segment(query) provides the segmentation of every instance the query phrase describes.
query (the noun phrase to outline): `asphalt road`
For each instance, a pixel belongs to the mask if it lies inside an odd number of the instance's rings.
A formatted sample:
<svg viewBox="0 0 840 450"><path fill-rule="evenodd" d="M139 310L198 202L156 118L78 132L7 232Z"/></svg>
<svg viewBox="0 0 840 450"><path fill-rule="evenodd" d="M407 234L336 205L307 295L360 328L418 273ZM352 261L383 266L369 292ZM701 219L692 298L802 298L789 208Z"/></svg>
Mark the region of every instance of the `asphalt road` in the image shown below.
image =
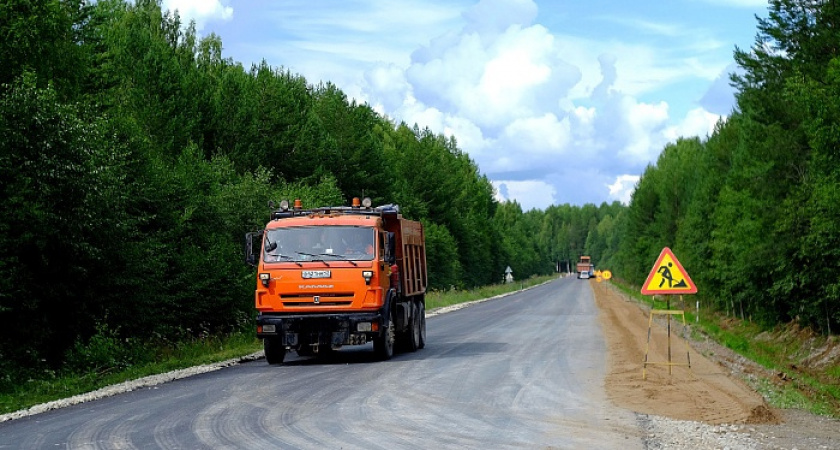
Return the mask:
<svg viewBox="0 0 840 450"><path fill-rule="evenodd" d="M283 366L270 366L260 360L165 384L0 424L0 448L139 449L155 448L178 449L360 448L375 449L416 448L498 448L643 449L640 425L633 413L611 406L603 388L606 363L605 346L588 282L568 278L427 319L427 347L415 353L400 353L388 362L374 362L371 347L347 347L328 360L298 357L291 352Z"/></svg>

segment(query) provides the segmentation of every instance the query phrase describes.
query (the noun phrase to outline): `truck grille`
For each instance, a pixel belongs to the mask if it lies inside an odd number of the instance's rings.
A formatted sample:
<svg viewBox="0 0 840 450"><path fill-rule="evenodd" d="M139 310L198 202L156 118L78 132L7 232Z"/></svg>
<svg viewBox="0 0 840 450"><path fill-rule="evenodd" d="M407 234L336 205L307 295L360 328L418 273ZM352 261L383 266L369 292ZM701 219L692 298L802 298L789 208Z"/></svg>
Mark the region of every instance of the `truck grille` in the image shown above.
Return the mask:
<svg viewBox="0 0 840 450"><path fill-rule="evenodd" d="M339 302L331 301L322 301L318 303L314 303L314 302L283 302L283 305L287 307L314 307L337 306L348 306L352 304L352 301L343 301Z"/></svg>
<svg viewBox="0 0 840 450"><path fill-rule="evenodd" d="M306 294L299 294L285 295L281 296L281 300L284 306L289 307L315 307L338 306L349 306L352 304L354 297L353 293L336 293L314 294L308 293ZM316 303L316 297L318 300Z"/></svg>

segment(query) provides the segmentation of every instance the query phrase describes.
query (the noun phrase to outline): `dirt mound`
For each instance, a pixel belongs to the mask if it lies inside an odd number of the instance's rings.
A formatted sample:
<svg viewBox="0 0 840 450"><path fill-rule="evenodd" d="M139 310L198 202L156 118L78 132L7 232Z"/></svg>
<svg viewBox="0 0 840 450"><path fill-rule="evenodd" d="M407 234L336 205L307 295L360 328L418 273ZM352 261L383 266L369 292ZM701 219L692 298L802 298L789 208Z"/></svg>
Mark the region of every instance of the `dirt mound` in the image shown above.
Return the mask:
<svg viewBox="0 0 840 450"><path fill-rule="evenodd" d="M751 412L746 422L746 423L751 424L776 424L780 423L779 417L771 410L765 405L755 406Z"/></svg>
<svg viewBox="0 0 840 450"><path fill-rule="evenodd" d="M699 421L711 424L742 424L779 423L780 419L766 404L761 396L739 381L729 376L723 368L695 351L680 336L682 326L673 321L670 338L671 361L683 366L672 366L670 373L667 365L669 344L666 329L655 321L650 330L650 342L648 346L649 315L637 304L618 294L606 284L591 281L608 349L608 374L605 381L607 393L613 402L620 406L637 412L662 416L674 419ZM648 348L648 363L645 380L642 371L646 348Z"/></svg>

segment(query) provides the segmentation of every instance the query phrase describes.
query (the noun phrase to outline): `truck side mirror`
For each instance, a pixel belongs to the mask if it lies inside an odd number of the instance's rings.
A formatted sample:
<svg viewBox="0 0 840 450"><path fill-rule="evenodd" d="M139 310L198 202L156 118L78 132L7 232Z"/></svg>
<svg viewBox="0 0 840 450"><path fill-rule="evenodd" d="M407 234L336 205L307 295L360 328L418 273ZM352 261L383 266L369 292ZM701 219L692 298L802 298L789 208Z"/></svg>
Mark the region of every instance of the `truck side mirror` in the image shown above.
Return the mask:
<svg viewBox="0 0 840 450"><path fill-rule="evenodd" d="M259 254L262 241L263 230L258 231L246 233L244 245L245 255L245 263L255 268L259 259Z"/></svg>
<svg viewBox="0 0 840 450"><path fill-rule="evenodd" d="M396 245L395 232L387 232L385 238L385 257L386 261L389 265L393 265L396 261L396 257L395 250Z"/></svg>

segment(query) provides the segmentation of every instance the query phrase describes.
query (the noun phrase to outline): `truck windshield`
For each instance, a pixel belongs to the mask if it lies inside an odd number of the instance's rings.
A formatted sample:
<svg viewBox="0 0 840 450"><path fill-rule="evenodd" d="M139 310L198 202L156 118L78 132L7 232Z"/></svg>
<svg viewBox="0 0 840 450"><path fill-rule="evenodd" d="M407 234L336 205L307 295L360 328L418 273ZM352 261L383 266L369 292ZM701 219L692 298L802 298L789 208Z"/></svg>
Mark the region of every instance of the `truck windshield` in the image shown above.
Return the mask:
<svg viewBox="0 0 840 450"><path fill-rule="evenodd" d="M361 261L374 259L375 231L370 227L344 226L302 226L267 230L265 239L266 243L273 243L277 246L264 246L264 262L280 262L329 261L352 260Z"/></svg>

